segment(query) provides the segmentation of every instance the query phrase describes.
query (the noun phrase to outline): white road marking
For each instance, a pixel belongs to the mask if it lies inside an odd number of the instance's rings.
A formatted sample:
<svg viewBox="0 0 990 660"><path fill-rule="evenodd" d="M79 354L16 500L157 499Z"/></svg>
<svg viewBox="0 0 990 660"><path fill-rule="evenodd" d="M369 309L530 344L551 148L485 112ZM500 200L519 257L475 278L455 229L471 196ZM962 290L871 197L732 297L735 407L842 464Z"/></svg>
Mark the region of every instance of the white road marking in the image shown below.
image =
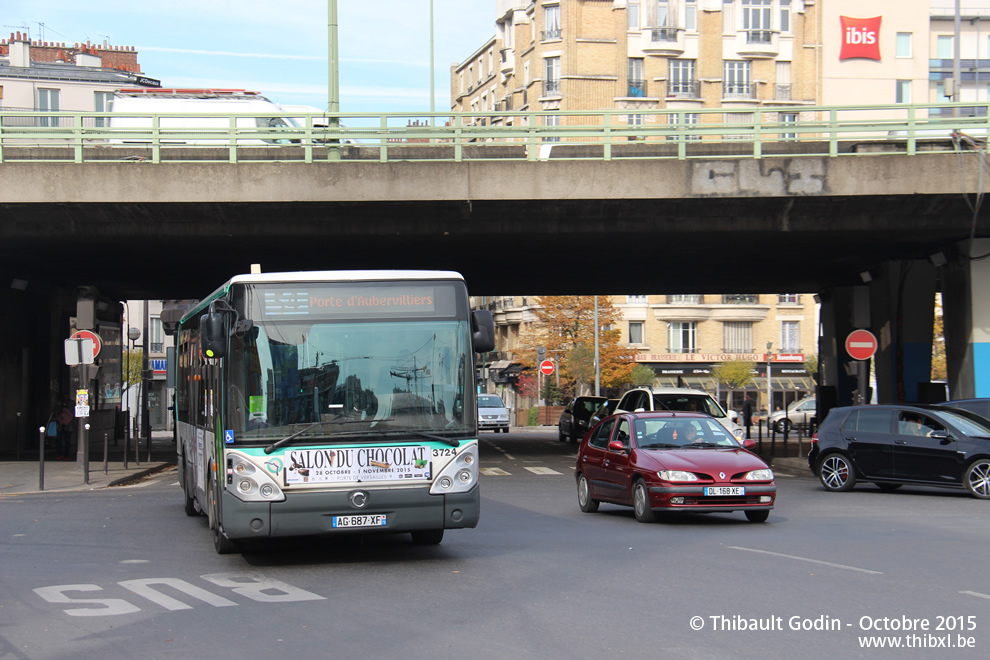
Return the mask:
<svg viewBox="0 0 990 660"><path fill-rule="evenodd" d="M561 475L562 473L547 467L525 467L526 470L539 475Z"/></svg>
<svg viewBox="0 0 990 660"><path fill-rule="evenodd" d="M745 551L801 561L847 570L877 575L882 575L882 572L845 565L819 560L769 551L735 546L726 546L730 549L740 550Z"/></svg>
<svg viewBox="0 0 990 660"><path fill-rule="evenodd" d="M990 595L984 594L978 592L968 591L960 591L959 593L972 596L986 599L990 599Z"/></svg>
<svg viewBox="0 0 990 660"><path fill-rule="evenodd" d="M483 474L489 476L511 476L511 474L500 468L481 468L480 471Z"/></svg>

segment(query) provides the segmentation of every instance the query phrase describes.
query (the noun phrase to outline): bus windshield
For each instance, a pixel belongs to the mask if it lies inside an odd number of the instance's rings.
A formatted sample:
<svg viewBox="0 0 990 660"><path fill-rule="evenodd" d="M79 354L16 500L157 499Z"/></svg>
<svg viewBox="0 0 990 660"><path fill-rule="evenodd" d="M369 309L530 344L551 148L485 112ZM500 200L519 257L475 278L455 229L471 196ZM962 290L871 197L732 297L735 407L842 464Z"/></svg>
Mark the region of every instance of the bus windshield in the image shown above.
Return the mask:
<svg viewBox="0 0 990 660"><path fill-rule="evenodd" d="M364 433L371 440L382 432L397 431L434 434L449 437L474 433L474 419L465 403L473 377L467 321L430 319L404 322L292 323L258 323L242 336L232 338L228 378L228 418L239 441L271 441L299 431L303 425L313 425L298 441L325 440L339 434L350 441Z"/></svg>

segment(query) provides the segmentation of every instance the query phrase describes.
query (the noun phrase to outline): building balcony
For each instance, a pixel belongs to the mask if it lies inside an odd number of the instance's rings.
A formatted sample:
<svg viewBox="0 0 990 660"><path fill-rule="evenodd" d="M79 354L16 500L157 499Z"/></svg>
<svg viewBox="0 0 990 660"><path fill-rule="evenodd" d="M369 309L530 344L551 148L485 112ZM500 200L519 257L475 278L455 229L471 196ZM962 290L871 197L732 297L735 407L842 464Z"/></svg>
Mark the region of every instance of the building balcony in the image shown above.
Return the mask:
<svg viewBox="0 0 990 660"><path fill-rule="evenodd" d="M560 80L543 80L543 96L561 96L561 85Z"/></svg>
<svg viewBox="0 0 990 660"><path fill-rule="evenodd" d="M509 74L513 72L514 68L514 59L515 61L514 49L510 48L505 48L500 51L501 61L500 68L501 74Z"/></svg>
<svg viewBox="0 0 990 660"><path fill-rule="evenodd" d="M558 29L546 30L540 32L540 40L545 42L546 41L553 41L561 39L561 29L557 28Z"/></svg>
<svg viewBox="0 0 990 660"><path fill-rule="evenodd" d="M774 100L779 101L788 101L792 100L792 84L774 84Z"/></svg>
<svg viewBox="0 0 990 660"><path fill-rule="evenodd" d="M729 83L723 83L723 99L730 100L747 100L756 99L756 95L757 87L756 83L746 83L733 82Z"/></svg>
<svg viewBox="0 0 990 660"><path fill-rule="evenodd" d="M641 49L645 53L653 55L674 56L680 56L685 52L684 39L684 28L663 26L644 29L642 33Z"/></svg>
<svg viewBox="0 0 990 660"><path fill-rule="evenodd" d="M630 79L628 82L627 97L643 97L647 96L647 81Z"/></svg>
<svg viewBox="0 0 990 660"><path fill-rule="evenodd" d="M777 37L777 32L772 30L759 29L757 30L744 30L739 33L737 51L740 57L748 59L760 59L773 58L779 56L779 45Z"/></svg>
<svg viewBox="0 0 990 660"><path fill-rule="evenodd" d="M700 81L694 80L689 81L668 81L666 98L692 99L701 99L701 86Z"/></svg>

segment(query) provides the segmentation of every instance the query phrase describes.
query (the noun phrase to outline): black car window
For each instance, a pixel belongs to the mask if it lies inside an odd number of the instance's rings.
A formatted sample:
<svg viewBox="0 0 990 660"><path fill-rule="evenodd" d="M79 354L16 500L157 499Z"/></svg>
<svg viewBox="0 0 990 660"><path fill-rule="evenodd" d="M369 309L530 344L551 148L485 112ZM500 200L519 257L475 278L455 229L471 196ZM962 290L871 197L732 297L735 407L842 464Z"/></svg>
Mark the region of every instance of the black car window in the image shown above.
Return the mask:
<svg viewBox="0 0 990 660"><path fill-rule="evenodd" d="M606 449L609 438L615 420L609 420L599 425L595 433L589 440L589 444L594 447L602 449Z"/></svg>
<svg viewBox="0 0 990 660"><path fill-rule="evenodd" d="M644 392L636 391L638 392L633 392L628 395L627 402L623 409L630 411L635 411L640 408L644 408L643 401Z"/></svg>
<svg viewBox="0 0 990 660"><path fill-rule="evenodd" d="M599 400L583 400L582 405L583 411L589 413L593 413L597 408L599 404Z"/></svg>
<svg viewBox="0 0 990 660"><path fill-rule="evenodd" d="M628 448L630 444L630 436L629 432L630 428L629 422L626 418L622 418L619 423L616 435L616 440L621 441L624 447Z"/></svg>
<svg viewBox="0 0 990 660"><path fill-rule="evenodd" d="M855 411L848 416L841 426L842 431L846 432L853 431L859 431L883 433L891 433L892 410L879 409L877 410L861 410Z"/></svg>
<svg viewBox="0 0 990 660"><path fill-rule="evenodd" d="M926 415L910 411L901 411L898 416L898 434L902 435L921 436L921 437L928 436L934 431L939 430L945 430L945 426Z"/></svg>

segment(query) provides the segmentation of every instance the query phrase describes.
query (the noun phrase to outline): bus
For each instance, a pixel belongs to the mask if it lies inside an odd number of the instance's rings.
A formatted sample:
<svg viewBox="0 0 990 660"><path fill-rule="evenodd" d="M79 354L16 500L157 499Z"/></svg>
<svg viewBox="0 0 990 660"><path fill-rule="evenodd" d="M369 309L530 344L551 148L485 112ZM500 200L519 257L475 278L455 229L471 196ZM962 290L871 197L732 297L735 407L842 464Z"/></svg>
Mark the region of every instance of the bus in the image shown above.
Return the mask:
<svg viewBox="0 0 990 660"><path fill-rule="evenodd" d="M494 350L494 325L489 310L471 311L466 285L460 273L441 271L320 271L236 275L199 303L191 305L178 323L175 355L177 462L187 516L206 515L217 553L237 552L252 539L360 533L410 533L415 544L439 544L446 529L476 527L480 513L478 436L474 353Z"/></svg>

